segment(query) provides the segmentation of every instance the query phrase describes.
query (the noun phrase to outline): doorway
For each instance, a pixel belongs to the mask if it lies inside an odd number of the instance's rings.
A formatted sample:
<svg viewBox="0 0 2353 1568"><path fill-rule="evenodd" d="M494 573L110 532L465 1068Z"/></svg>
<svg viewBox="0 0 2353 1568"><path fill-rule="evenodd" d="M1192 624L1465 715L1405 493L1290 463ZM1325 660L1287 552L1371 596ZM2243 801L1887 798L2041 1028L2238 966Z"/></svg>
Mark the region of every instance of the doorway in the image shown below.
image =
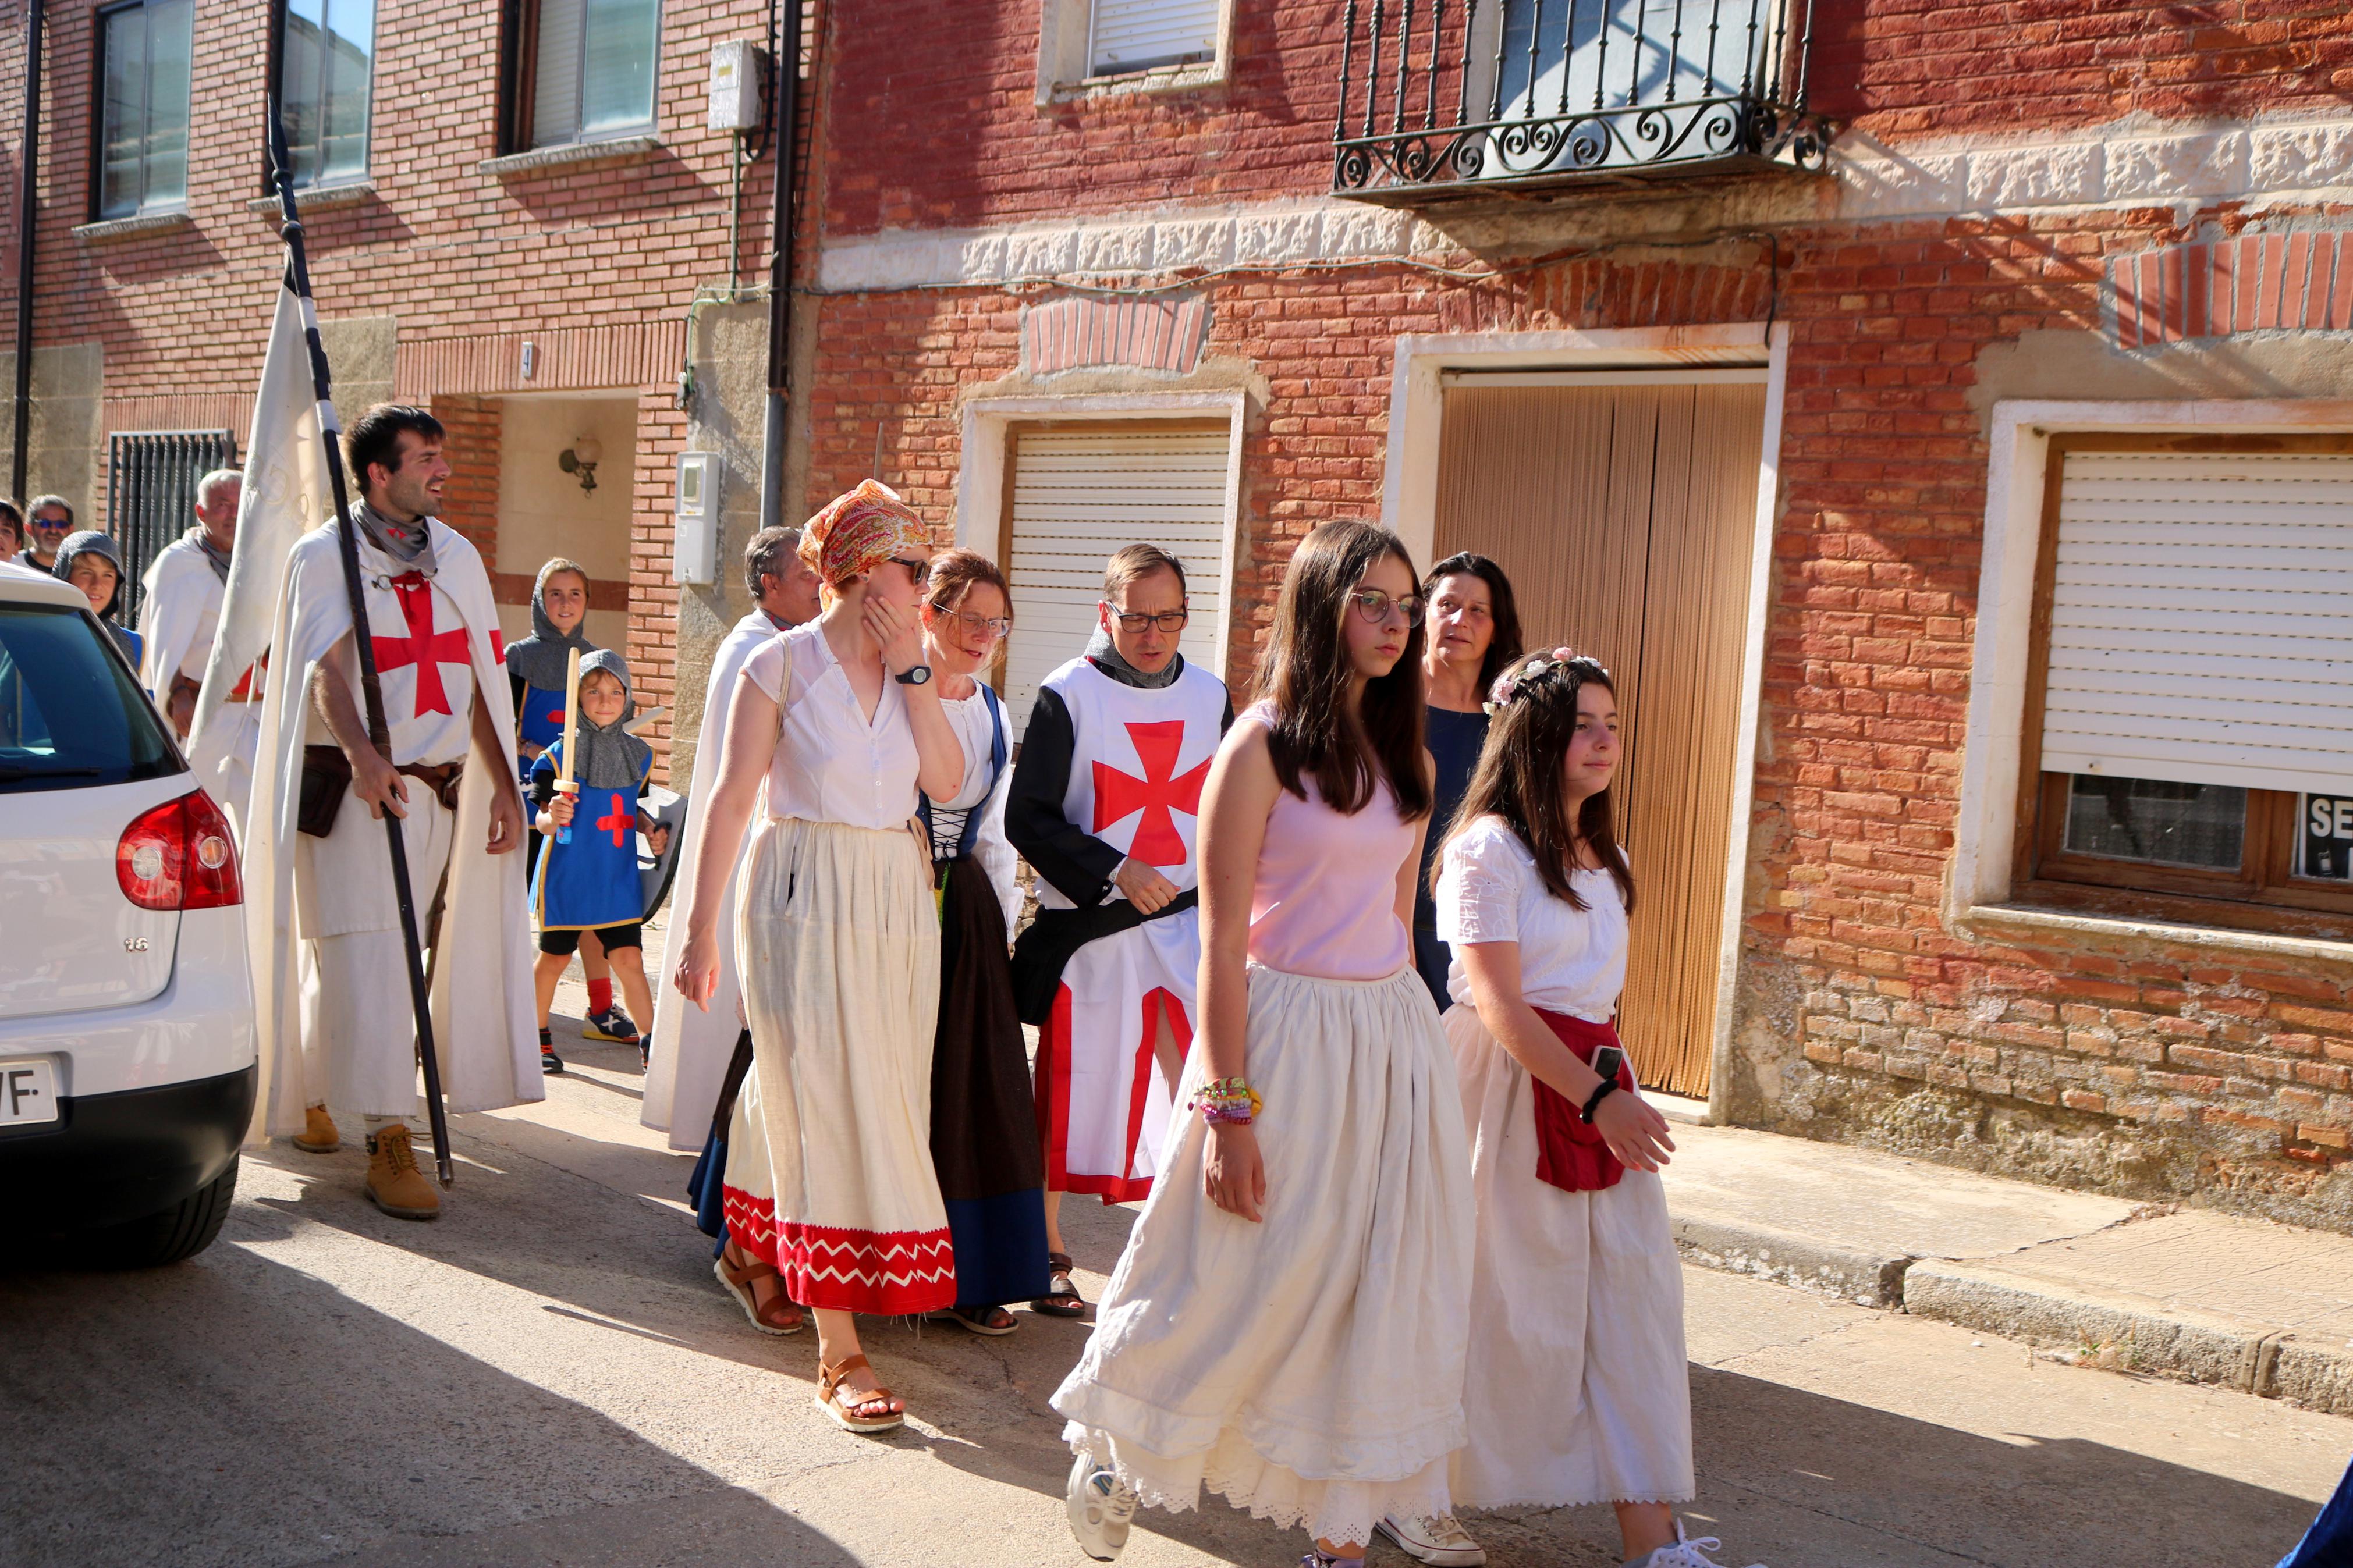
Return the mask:
<svg viewBox="0 0 2353 1568"><path fill-rule="evenodd" d="M1511 578L1529 647L1568 645L1599 658L1615 678L1625 747L1616 796L1618 831L1635 874L1638 895L1620 1028L1641 1083L1681 1095L1707 1095L1714 1043L1749 591L1767 398L1765 369L1683 371L1451 373L1444 389L1435 518L1435 557L1470 549L1495 559Z"/></svg>

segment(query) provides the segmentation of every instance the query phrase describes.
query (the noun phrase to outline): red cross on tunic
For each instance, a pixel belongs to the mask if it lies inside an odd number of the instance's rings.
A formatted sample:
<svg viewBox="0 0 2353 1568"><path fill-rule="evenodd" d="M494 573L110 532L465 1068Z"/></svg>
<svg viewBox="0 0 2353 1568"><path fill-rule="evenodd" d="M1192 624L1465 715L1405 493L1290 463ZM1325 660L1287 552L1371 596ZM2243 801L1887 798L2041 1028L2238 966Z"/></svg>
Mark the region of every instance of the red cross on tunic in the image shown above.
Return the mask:
<svg viewBox="0 0 2353 1568"><path fill-rule="evenodd" d="M418 718L430 712L454 716L439 668L441 662L470 664L466 631L461 627L437 633L433 628L432 590L421 573L409 572L391 579L409 636L402 637L372 636L375 661L380 673L413 665L417 668L414 712Z"/></svg>
<svg viewBox="0 0 2353 1568"><path fill-rule="evenodd" d="M1092 831L1099 834L1107 826L1140 810L1143 815L1128 851L1132 858L1156 867L1182 866L1187 858L1185 843L1174 822L1172 809L1197 816L1210 763L1206 760L1180 777L1172 775L1184 742L1185 721L1180 720L1148 723L1132 722L1125 726L1145 774L1141 780L1098 760L1092 763L1095 801Z"/></svg>
<svg viewBox="0 0 2353 1568"><path fill-rule="evenodd" d="M634 810L625 816L623 809L623 795L617 792L609 796L609 814L596 820L595 825L597 828L610 832L615 847L625 847L625 831L634 828L635 816Z"/></svg>

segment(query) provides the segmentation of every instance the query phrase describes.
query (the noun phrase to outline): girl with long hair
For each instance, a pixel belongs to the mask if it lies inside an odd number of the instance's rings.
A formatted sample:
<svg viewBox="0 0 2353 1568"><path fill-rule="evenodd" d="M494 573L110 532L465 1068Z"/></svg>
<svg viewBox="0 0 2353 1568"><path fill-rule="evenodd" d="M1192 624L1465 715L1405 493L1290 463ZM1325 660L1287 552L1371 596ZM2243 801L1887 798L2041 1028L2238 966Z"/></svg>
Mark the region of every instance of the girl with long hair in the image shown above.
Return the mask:
<svg viewBox="0 0 2353 1568"><path fill-rule="evenodd" d="M1521 656L1522 634L1512 585L1500 565L1486 556L1461 551L1437 563L1422 582L1422 594L1429 605L1424 668L1426 693L1425 742L1435 769L1432 826L1425 837L1414 914L1415 965L1441 1013L1447 1006L1448 950L1437 932L1432 885L1436 854L1472 778L1487 732L1486 693L1504 668Z"/></svg>
<svg viewBox="0 0 2353 1568"><path fill-rule="evenodd" d="M1014 994L1008 943L1021 901L1004 818L1011 773L1007 721L1001 702L986 679L1011 627L1008 586L997 565L976 552L957 548L934 558L922 610L926 659L939 682L941 704L964 749L965 769L959 790L944 797L926 796L922 805L941 918L941 983L932 1058L930 1147L953 1237L958 1299L946 1314L981 1336L1010 1334L1018 1325L1005 1303L1039 1298L1048 1290L1043 1161L1031 1100L1027 1049Z"/></svg>
<svg viewBox="0 0 2353 1568"><path fill-rule="evenodd" d="M1694 1495L1681 1268L1658 1173L1674 1148L1662 1115L1641 1100L1613 1030L1637 888L1615 834L1611 785L1620 755L1614 685L1599 663L1559 648L1512 666L1491 689L1492 729L1443 852L1437 894L1440 934L1451 944L1451 1009L1445 1016L1471 1136L1477 1214L1465 1401L1469 1440L1452 1461L1452 1501L1468 1507L1614 1504L1630 1568L1707 1568L1715 1541L1686 1542L1671 1506Z"/></svg>
<svg viewBox="0 0 2353 1568"><path fill-rule="evenodd" d="M1434 1009L1411 967L1408 920L1431 795L1422 737L1421 604L1410 560L1393 534L1364 522L1333 522L1312 531L1289 562L1257 682L1258 702L1235 722L1211 763L1200 820L1203 934L1198 1029L1176 1099L1188 1110L1171 1128L1171 1152L1103 1298L1088 1351L1053 1398L1076 1456L1065 1498L1074 1534L1095 1559L1116 1557L1139 1500L1178 1510L1194 1505L1204 1484L1255 1514L1310 1529L1309 1564L1356 1563L1382 1515L1443 1513L1447 1456L1465 1439L1461 1394L1472 1215L1459 1097Z"/></svg>

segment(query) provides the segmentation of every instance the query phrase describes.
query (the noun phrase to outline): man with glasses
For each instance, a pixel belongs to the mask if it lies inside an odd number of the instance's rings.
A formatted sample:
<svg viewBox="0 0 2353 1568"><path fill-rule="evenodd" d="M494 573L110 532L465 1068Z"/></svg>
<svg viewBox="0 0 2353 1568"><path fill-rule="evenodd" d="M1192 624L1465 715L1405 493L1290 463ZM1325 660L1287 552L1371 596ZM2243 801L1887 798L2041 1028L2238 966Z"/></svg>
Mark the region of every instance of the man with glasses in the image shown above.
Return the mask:
<svg viewBox="0 0 2353 1568"><path fill-rule="evenodd" d="M1211 759L1233 713L1223 682L1176 651L1189 616L1183 565L1166 549L1136 543L1110 557L1094 634L1083 656L1060 667L1042 684L1027 726L1006 809L1007 837L1038 874L1039 916L1017 943L1013 980L1022 1019L1040 1028L1034 1089L1046 1163L1050 1292L1033 1310L1067 1318L1083 1313L1058 1225L1060 1193L1092 1193L1113 1204L1148 1195L1193 1022L1199 952L1195 821Z"/></svg>
<svg viewBox="0 0 2353 1568"><path fill-rule="evenodd" d="M32 502L26 520L26 545L19 563L46 574L52 572L58 550L65 538L75 530L73 508L59 495L40 495Z"/></svg>

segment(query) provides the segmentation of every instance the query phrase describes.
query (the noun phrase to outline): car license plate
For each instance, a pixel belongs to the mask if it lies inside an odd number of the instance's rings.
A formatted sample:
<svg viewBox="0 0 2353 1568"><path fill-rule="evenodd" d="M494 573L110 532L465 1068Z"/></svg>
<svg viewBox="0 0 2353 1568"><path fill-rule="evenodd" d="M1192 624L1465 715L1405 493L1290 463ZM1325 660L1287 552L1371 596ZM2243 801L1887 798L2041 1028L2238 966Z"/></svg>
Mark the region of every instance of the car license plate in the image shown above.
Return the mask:
<svg viewBox="0 0 2353 1568"><path fill-rule="evenodd" d="M45 1057L0 1060L0 1129L36 1125L60 1120L54 1060Z"/></svg>

